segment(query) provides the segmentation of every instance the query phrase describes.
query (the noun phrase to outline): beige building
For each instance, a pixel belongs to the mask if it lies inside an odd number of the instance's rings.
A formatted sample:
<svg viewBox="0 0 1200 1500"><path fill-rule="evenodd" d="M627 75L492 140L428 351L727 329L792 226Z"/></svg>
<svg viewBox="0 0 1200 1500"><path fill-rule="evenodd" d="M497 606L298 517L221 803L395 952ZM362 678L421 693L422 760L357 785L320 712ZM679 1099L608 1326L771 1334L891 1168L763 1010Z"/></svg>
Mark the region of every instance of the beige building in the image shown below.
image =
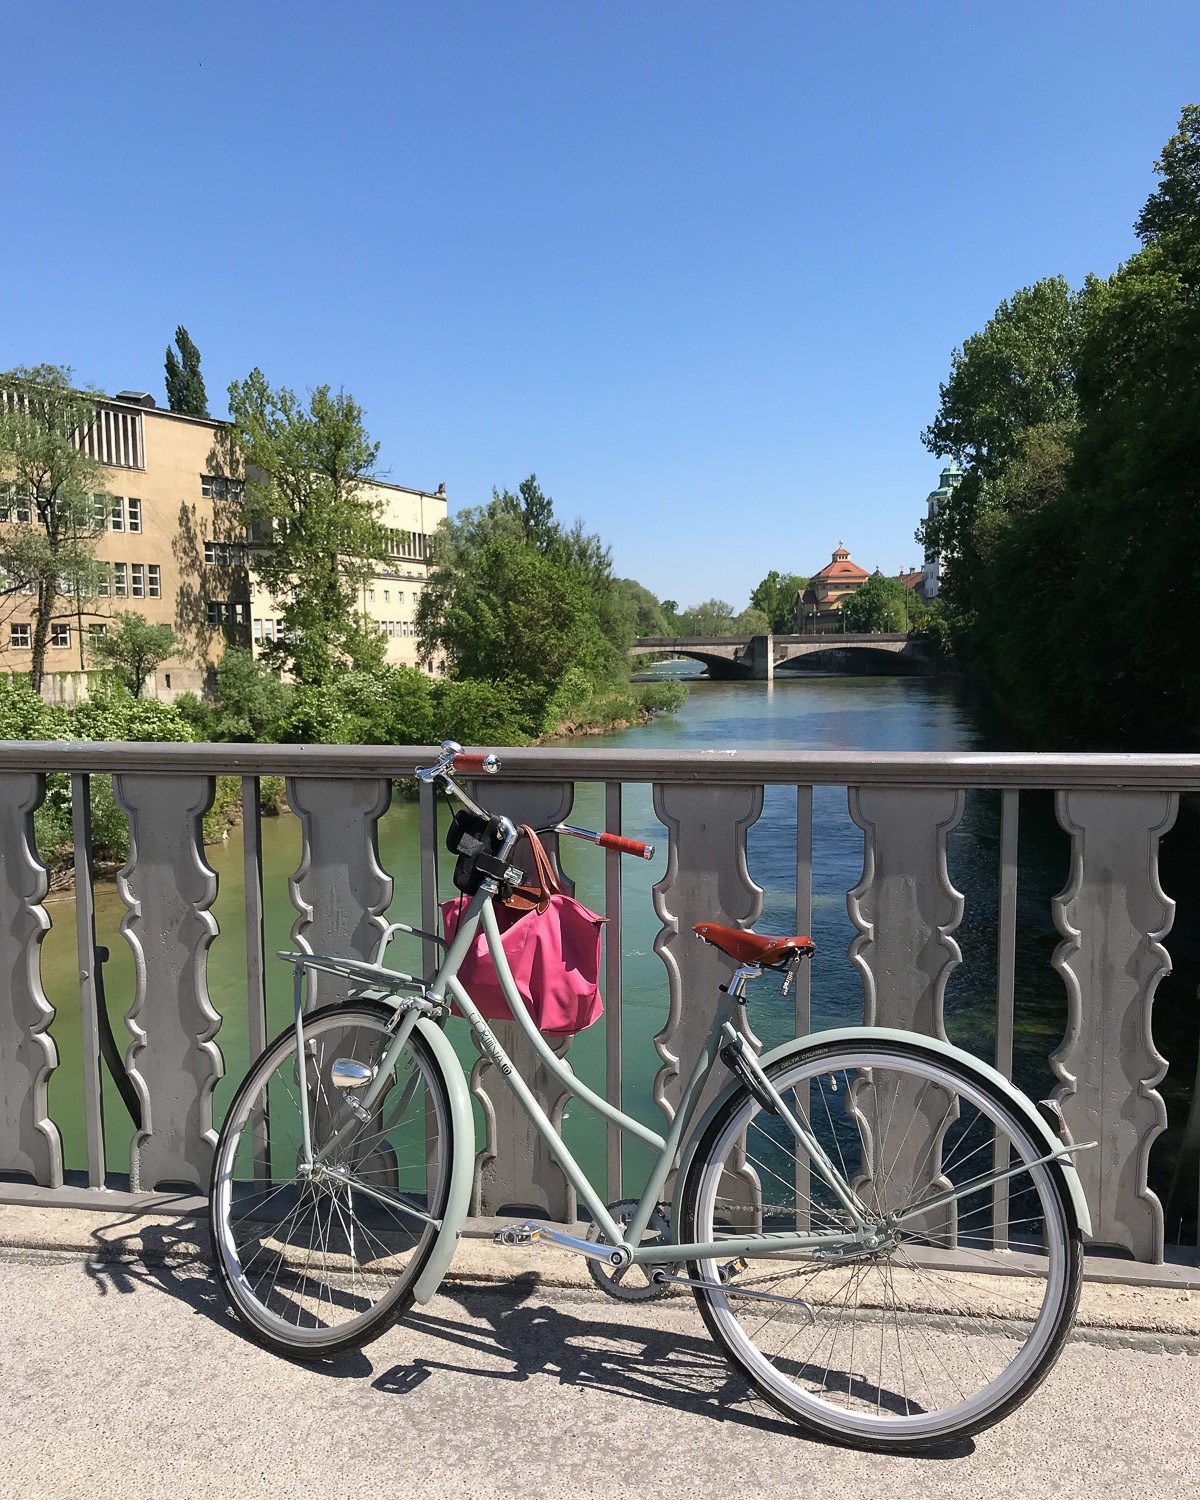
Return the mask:
<svg viewBox="0 0 1200 1500"><path fill-rule="evenodd" d="M109 499L97 496L97 519L104 525L94 553L108 568L100 598L81 602L65 596L52 625L46 660L47 674L73 674L88 667L87 640L106 630L115 611L135 610L154 623L170 623L189 648L187 654L163 663L147 684L146 693L171 700L179 691L202 691L212 667L230 644L257 647L277 634L279 613L252 582L238 482L225 476L218 439L224 424L161 411L150 396L126 391L104 405L85 445L104 468ZM395 561L363 589L363 607L388 638L388 661L416 663L415 604L428 572L426 541L448 509L443 487L437 495L376 483L395 548ZM28 672L32 660L33 600L29 593L0 595L0 673ZM0 525L28 523L31 515L19 496L0 491Z"/></svg>
<svg viewBox="0 0 1200 1500"><path fill-rule="evenodd" d="M391 560L360 588L359 609L375 622L386 642L386 662L417 666L416 609L430 569L426 558L428 538L447 514L447 500L443 485L435 494L375 481L363 487L378 504L388 534ZM251 640L256 656L264 644L275 639L282 628L281 609L253 578L250 583Z"/></svg>

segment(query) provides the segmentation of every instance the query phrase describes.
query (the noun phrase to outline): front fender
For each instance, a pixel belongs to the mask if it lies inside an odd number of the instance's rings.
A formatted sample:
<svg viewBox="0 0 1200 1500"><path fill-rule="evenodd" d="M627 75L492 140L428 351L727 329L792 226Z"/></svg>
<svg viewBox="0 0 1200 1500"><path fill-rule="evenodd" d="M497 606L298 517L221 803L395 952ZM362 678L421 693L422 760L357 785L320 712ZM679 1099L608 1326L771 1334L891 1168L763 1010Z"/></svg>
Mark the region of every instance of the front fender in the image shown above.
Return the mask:
<svg viewBox="0 0 1200 1500"><path fill-rule="evenodd" d="M451 1264L470 1205L475 1151L474 1121L467 1085L462 1066L442 1028L431 1020L421 1019L415 1024L439 1065L447 1087L451 1120L452 1156L449 1193L441 1227L437 1234L432 1251L414 1286L414 1298L419 1303L426 1303L432 1298Z"/></svg>
<svg viewBox="0 0 1200 1500"><path fill-rule="evenodd" d="M760 1055L758 1061L765 1069L784 1059L802 1057L805 1052L830 1044L857 1043L868 1045L886 1040L904 1042L951 1061L997 1088L1037 1139L1045 1143L1047 1152L1059 1150L1062 1144L1032 1102L998 1071L969 1053L940 1039L889 1028L852 1027L814 1033L789 1041ZM708 1109L699 1123L691 1132L682 1153L675 1181L672 1224L678 1227L682 1203L682 1189L700 1142L712 1120L742 1086L740 1080L734 1077ZM1061 1162L1064 1180L1078 1224L1086 1238L1091 1235L1091 1218L1079 1177L1073 1161L1066 1157Z"/></svg>

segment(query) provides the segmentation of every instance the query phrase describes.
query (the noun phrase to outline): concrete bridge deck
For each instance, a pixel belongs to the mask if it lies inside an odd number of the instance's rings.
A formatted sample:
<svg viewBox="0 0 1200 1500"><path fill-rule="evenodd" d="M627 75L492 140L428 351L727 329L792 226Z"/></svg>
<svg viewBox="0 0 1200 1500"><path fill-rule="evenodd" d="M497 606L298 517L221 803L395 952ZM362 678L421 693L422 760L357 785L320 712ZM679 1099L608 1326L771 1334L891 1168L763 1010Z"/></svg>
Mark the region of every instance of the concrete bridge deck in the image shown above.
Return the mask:
<svg viewBox="0 0 1200 1500"><path fill-rule="evenodd" d="M543 1251L533 1260L467 1240L443 1293L367 1348L317 1367L286 1363L246 1341L232 1328L204 1262L195 1258L196 1225L46 1210L0 1209L0 1379L0 1497L39 1500L92 1496L297 1498L400 1493L410 1496L693 1496L700 1500L773 1500L784 1494L860 1497L867 1489L900 1487L930 1497L1067 1495L1122 1500L1196 1493L1195 1419L1200 1405L1200 1292L1088 1286L1082 1327L1042 1390L1003 1424L937 1457L887 1458L813 1444L749 1393L716 1352L688 1295L652 1304L620 1304L583 1290L574 1258Z"/></svg>

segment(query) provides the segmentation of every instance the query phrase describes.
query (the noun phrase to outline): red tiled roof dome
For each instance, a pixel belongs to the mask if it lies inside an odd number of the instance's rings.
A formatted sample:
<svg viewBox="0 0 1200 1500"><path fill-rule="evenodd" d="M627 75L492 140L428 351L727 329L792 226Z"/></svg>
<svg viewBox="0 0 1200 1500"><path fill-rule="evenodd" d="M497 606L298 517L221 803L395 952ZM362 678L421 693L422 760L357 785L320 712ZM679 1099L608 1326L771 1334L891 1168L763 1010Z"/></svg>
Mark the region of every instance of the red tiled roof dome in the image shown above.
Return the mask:
<svg viewBox="0 0 1200 1500"><path fill-rule="evenodd" d="M864 579L869 576L866 570L853 563L850 559L850 555L843 542L839 542L838 548L833 552L831 562L812 576L813 580L820 579L831 581L838 580L846 581Z"/></svg>

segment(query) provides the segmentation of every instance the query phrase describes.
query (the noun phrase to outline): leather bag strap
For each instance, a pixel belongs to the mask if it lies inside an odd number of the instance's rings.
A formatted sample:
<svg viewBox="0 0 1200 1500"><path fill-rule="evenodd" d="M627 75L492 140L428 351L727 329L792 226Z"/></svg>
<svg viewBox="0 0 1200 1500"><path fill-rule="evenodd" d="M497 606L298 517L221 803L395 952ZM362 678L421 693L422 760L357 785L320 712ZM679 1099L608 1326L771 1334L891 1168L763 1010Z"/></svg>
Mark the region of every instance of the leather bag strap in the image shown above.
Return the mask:
<svg viewBox="0 0 1200 1500"><path fill-rule="evenodd" d="M548 909L552 895L562 892L548 855L536 832L529 825L520 825L520 831L527 839L533 856L535 884L515 887L503 904L511 909L522 911L535 910L542 914Z"/></svg>

